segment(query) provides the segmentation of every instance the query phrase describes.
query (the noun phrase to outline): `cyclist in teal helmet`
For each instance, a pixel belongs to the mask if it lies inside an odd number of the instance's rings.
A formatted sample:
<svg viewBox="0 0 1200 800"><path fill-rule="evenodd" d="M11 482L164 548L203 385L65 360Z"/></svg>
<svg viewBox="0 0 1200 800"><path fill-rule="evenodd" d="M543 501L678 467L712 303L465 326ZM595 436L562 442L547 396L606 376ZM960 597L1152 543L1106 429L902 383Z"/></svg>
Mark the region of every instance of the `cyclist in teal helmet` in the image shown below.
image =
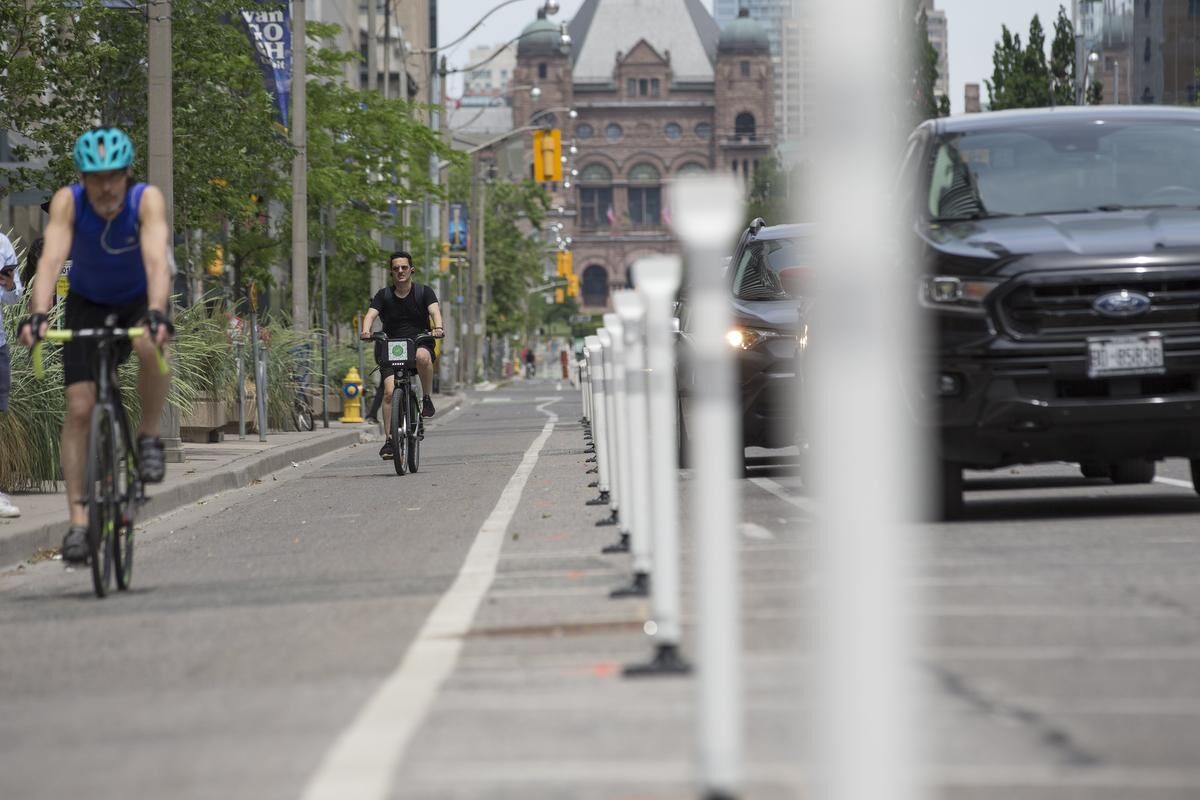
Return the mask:
<svg viewBox="0 0 1200 800"><path fill-rule="evenodd" d="M140 360L139 389L142 411L137 439L143 480L151 483L163 480L165 460L158 426L170 379L158 372L156 348L163 348L174 332L167 313L171 277L169 255L170 239L164 195L158 188L133 181L134 145L126 133L116 128L97 128L83 133L74 145L73 160L80 173L80 183L58 189L50 203L50 217L31 290L30 313L18 329L21 342L30 348L45 335L56 281L68 257L72 260L63 322L68 329L103 327L111 314L116 316L118 328L146 324L152 335L134 340L132 347ZM87 510L83 504L88 425L96 394L93 341L69 341L62 351L67 400L61 440L62 467L68 495L70 526L63 542L63 561L78 562L86 559Z"/></svg>

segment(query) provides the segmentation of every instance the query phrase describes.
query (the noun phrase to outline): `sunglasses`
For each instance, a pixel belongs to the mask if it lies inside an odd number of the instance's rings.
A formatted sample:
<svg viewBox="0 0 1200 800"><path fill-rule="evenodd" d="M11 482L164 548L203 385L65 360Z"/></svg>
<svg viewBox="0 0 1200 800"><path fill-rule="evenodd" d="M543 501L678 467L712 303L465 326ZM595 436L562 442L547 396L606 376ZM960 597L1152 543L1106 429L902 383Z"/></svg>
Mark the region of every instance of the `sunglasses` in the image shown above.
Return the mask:
<svg viewBox="0 0 1200 800"><path fill-rule="evenodd" d="M411 265L403 265L399 266L392 266L391 269L392 272L399 272L408 270L412 269Z"/></svg>

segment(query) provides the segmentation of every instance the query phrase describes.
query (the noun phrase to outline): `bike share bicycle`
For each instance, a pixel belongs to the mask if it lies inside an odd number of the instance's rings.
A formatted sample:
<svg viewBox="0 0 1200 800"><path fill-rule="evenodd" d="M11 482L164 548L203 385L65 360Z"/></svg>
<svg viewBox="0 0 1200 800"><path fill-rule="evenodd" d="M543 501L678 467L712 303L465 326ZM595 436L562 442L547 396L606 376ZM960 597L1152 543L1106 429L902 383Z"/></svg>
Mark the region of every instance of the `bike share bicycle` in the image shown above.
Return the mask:
<svg viewBox="0 0 1200 800"><path fill-rule="evenodd" d="M134 547L134 531L137 512L146 499L140 468L138 451L122 400L117 371L118 359L115 346L148 334L145 327L116 328L117 315L110 315L102 328L47 331L45 337L34 346L32 355L35 377L41 379L44 375L41 349L44 341L60 343L78 340L93 340L97 342L96 365L97 399L91 414L88 439L85 500L88 510L87 546L95 593L99 597L106 597L114 572L118 589L124 591L131 585ZM160 351L157 356L159 370L165 375L169 368Z"/></svg>
<svg viewBox="0 0 1200 800"><path fill-rule="evenodd" d="M383 361L393 368L395 377L393 392L389 435L393 443L393 462L397 475L419 471L420 444L424 437L424 429L421 411L421 393L414 390L413 381L418 379L416 353L418 346L434 343L435 337L430 333L422 333L414 339L388 337L384 332L374 332L370 338L384 343L385 349Z"/></svg>

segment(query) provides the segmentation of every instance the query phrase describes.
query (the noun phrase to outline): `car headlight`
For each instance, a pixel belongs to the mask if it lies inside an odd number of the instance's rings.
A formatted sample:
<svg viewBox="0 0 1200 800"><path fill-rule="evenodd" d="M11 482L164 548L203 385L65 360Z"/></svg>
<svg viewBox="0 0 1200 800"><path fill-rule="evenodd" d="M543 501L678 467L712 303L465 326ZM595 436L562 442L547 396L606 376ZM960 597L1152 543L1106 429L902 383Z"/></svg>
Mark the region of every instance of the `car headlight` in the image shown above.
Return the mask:
<svg viewBox="0 0 1200 800"><path fill-rule="evenodd" d="M783 333L773 330L739 326L729 330L725 336L726 342L735 349L748 350L752 349L761 343L770 339L787 338L796 340L800 338L792 334Z"/></svg>
<svg viewBox="0 0 1200 800"><path fill-rule="evenodd" d="M981 311L985 300L1004 281L996 279L978 279L966 280L955 277L943 276L933 276L925 279L921 287L920 296L922 303L928 307L951 310Z"/></svg>

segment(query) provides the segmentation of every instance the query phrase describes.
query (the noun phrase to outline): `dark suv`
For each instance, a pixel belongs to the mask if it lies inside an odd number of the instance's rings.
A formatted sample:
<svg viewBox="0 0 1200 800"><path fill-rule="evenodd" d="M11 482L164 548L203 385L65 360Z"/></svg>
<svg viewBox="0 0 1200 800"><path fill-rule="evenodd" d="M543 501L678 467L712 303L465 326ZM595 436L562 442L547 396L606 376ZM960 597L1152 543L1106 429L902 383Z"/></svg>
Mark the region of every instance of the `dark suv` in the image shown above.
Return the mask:
<svg viewBox="0 0 1200 800"><path fill-rule="evenodd" d="M944 515L955 516L962 511L962 469L1063 460L1080 463L1083 474L1129 484L1153 481L1157 459L1189 457L1194 485L1200 488L1200 110L1143 106L1066 108L968 115L926 122L911 137L903 175L916 189L915 225L926 269L918 297L936 320L937 367L923 385L924 395L938 399Z"/></svg>
<svg viewBox="0 0 1200 800"><path fill-rule="evenodd" d="M762 219L756 219L742 234L724 273L735 324L725 335L725 341L736 352L743 447L781 448L798 443L796 390L799 382L800 363L806 342L802 320L809 300L802 293L807 276L811 227L801 224L766 226ZM703 390L704 375L694 375L689 367L690 332L694 324L685 292L677 308L680 320L680 428L681 460L685 462L689 436L688 413L692 393Z"/></svg>

